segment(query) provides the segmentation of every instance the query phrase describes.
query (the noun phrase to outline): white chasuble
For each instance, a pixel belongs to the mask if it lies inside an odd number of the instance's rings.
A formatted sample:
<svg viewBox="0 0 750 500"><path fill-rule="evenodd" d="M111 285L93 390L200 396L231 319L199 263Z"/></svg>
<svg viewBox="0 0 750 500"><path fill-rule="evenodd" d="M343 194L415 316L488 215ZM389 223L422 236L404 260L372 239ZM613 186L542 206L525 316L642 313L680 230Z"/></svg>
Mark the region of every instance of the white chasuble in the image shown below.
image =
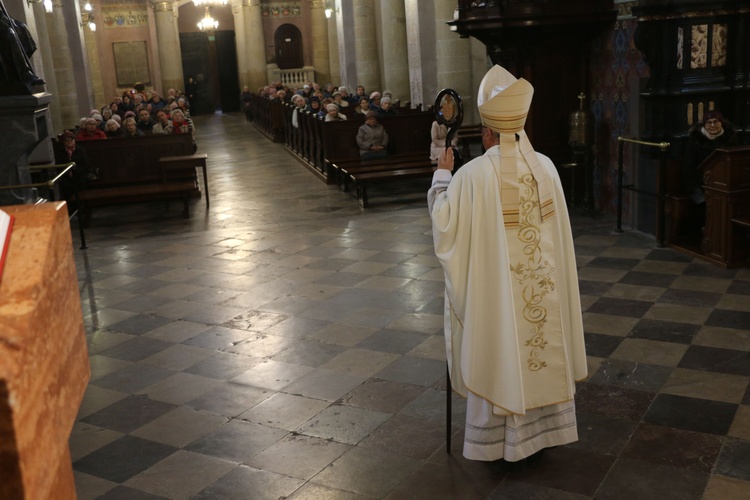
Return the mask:
<svg viewBox="0 0 750 500"><path fill-rule="evenodd" d="M465 457L483 460L518 460L544 447L577 440L573 402L576 381L585 378L587 372L577 275L572 238L563 193L555 167L549 159L540 154L536 170L546 176L556 212L542 221L537 183L528 164L513 144L505 149L517 154L517 171L502 172L499 146L492 147L485 154L462 167L447 185L435 181L428 195L436 254L444 269L446 282L446 348L453 390L468 398Z"/></svg>

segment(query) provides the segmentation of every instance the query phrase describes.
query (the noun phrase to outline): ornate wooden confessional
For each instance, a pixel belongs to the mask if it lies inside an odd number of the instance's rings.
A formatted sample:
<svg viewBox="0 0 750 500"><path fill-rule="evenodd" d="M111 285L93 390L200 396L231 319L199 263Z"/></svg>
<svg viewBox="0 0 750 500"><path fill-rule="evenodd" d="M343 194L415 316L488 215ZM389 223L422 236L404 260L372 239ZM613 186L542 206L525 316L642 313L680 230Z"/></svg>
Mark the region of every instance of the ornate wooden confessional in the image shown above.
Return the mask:
<svg viewBox="0 0 750 500"><path fill-rule="evenodd" d="M685 162L689 129L701 121L704 114L713 109L719 110L736 128L740 144L747 144L750 121L750 4L745 0L708 1L704 0L642 0L631 10L638 20L635 43L649 66L650 76L640 94L642 113L642 139L671 142L670 157L674 160L667 174L667 238L670 245L685 252L723 266L737 266L747 262L747 245L745 231L735 220L750 217L750 158L746 153L721 155L704 162L704 182L707 197L705 226L701 232L702 217L691 217L692 206L686 192L682 192L680 179L685 173L680 165ZM731 171L720 170L731 164Z"/></svg>
<svg viewBox="0 0 750 500"><path fill-rule="evenodd" d="M475 1L463 0L458 2L454 21L448 23L453 31L464 37L475 37L486 45L488 54L493 63L501 65L517 77L526 79L535 87L535 93L525 128L535 149L551 158L557 166L570 161L571 155L569 144L569 113L579 108L578 94L590 95L590 78L589 65L592 42L603 30L614 23L617 13L612 0L519 0Z"/></svg>

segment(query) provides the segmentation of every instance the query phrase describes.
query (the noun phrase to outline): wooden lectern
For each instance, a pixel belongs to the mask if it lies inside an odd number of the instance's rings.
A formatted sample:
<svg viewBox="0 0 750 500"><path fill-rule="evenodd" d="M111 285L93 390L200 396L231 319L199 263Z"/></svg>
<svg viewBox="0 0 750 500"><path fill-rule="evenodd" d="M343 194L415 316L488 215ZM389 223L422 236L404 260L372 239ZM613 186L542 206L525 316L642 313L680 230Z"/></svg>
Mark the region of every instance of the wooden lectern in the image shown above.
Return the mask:
<svg viewBox="0 0 750 500"><path fill-rule="evenodd" d="M705 258L723 267L738 267L748 264L748 250L747 229L745 225L750 218L750 146L715 150L701 165L706 202L706 223L701 246Z"/></svg>
<svg viewBox="0 0 750 500"><path fill-rule="evenodd" d="M68 441L90 374L87 350L67 207L63 201L38 205L1 207L16 218L0 286L0 499L76 499L76 494Z"/></svg>

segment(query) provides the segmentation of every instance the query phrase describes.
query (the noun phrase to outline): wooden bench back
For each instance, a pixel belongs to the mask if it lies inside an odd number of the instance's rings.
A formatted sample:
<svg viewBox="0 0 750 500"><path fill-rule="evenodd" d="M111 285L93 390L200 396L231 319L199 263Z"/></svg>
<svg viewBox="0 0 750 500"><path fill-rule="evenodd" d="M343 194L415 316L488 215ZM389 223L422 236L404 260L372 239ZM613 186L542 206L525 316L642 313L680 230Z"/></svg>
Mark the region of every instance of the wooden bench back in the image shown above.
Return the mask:
<svg viewBox="0 0 750 500"><path fill-rule="evenodd" d="M79 142L76 146L85 150L89 158L91 165L99 168L99 180L90 182L90 187L103 187L111 185L136 184L143 183L158 182L162 180L162 170L159 164L159 158L170 156L181 156L193 154L193 142L190 134L170 134L168 135L146 135L135 138L117 138L102 140L85 141ZM54 146L57 150L63 147L58 141L54 141Z"/></svg>
<svg viewBox="0 0 750 500"><path fill-rule="evenodd" d="M434 114L427 112L418 112L412 111L394 116L379 118L378 122L382 125L388 134L389 140L389 152L393 154L411 154L423 152L425 157L429 157L431 140L430 133L432 123L434 119ZM364 124L364 116L359 114L345 121L328 122L323 124L323 141L325 158L329 163L349 159L356 159L360 157L356 139L359 128Z"/></svg>

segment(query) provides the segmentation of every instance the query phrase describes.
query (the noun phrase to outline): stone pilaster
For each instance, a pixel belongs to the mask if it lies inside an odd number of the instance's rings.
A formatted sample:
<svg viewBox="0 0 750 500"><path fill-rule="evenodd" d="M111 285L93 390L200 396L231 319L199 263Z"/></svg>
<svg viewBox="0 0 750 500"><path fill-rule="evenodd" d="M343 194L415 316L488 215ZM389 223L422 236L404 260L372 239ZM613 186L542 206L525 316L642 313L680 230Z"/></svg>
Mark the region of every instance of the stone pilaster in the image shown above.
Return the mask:
<svg viewBox="0 0 750 500"><path fill-rule="evenodd" d="M163 88L157 90L162 96L168 88L184 88L184 79L179 38L179 32L177 22L177 2L170 0L152 0L156 29L159 58L162 79L161 84Z"/></svg>
<svg viewBox="0 0 750 500"><path fill-rule="evenodd" d="M241 0L237 1L233 1L231 5L231 10L233 15L235 34L235 41L237 53L237 63L238 75L240 83L240 88L244 85L248 85L247 80L247 61L246 52L247 48L245 40L244 12Z"/></svg>
<svg viewBox="0 0 750 500"><path fill-rule="evenodd" d="M331 78L333 84L338 86L342 83L340 67L339 54L338 32L337 30L335 14L329 19L327 19L328 31L328 40L327 40L329 52L329 58Z"/></svg>
<svg viewBox="0 0 750 500"><path fill-rule="evenodd" d="M99 54L96 33L87 26L83 28L87 59L93 91L95 108L100 109L102 106L112 101L113 95L105 95L102 78L101 67L99 60ZM101 19L101 16L95 15L95 19Z"/></svg>
<svg viewBox="0 0 750 500"><path fill-rule="evenodd" d="M245 84L249 86L251 90L256 91L268 83L266 53L260 0L243 0L242 3L244 18L244 35L247 68Z"/></svg>
<svg viewBox="0 0 750 500"><path fill-rule="evenodd" d="M354 42L357 65L357 84L363 85L368 93L376 90L382 90L379 63L374 6L374 0L353 0L354 31Z"/></svg>
<svg viewBox="0 0 750 500"><path fill-rule="evenodd" d="M381 32L382 38L383 88L391 91L395 99L399 99L403 101L410 100L409 72L405 9L404 0L380 0L379 5L381 12L382 25Z"/></svg>
<svg viewBox="0 0 750 500"><path fill-rule="evenodd" d="M353 92L356 86L360 84L357 73L358 63L355 47L355 35L354 12L353 4L349 1L335 0L335 20L338 44L339 62L339 74L341 79L340 83L348 87Z"/></svg>
<svg viewBox="0 0 750 500"><path fill-rule="evenodd" d="M461 95L465 114L464 119L465 123L477 123L473 119L473 115L476 111L476 90L482 78L473 87L471 68L471 47L469 39L462 39L456 33L452 32L446 23L453 20L456 2L452 0L436 0L434 4L435 12L434 20L435 26L435 39L436 53L440 55L437 59L437 91L443 88L449 87L454 89ZM429 103L434 103L435 93Z"/></svg>
<svg viewBox="0 0 750 500"><path fill-rule="evenodd" d="M51 50L52 62L54 69L54 77L56 84L56 90L55 101L57 105L56 110L59 114L59 118L63 129L75 127L82 116L88 116L88 113L82 114L79 110L75 77L71 52L67 50ZM49 39L50 47L67 47L68 39L62 0L54 0L53 5L53 11L47 24ZM80 26L80 20L75 26Z"/></svg>
<svg viewBox="0 0 750 500"><path fill-rule="evenodd" d="M325 15L326 0L311 0L311 27L313 50L313 58L312 62L316 72L316 81L323 85L332 82L330 64L328 37L328 21Z"/></svg>

